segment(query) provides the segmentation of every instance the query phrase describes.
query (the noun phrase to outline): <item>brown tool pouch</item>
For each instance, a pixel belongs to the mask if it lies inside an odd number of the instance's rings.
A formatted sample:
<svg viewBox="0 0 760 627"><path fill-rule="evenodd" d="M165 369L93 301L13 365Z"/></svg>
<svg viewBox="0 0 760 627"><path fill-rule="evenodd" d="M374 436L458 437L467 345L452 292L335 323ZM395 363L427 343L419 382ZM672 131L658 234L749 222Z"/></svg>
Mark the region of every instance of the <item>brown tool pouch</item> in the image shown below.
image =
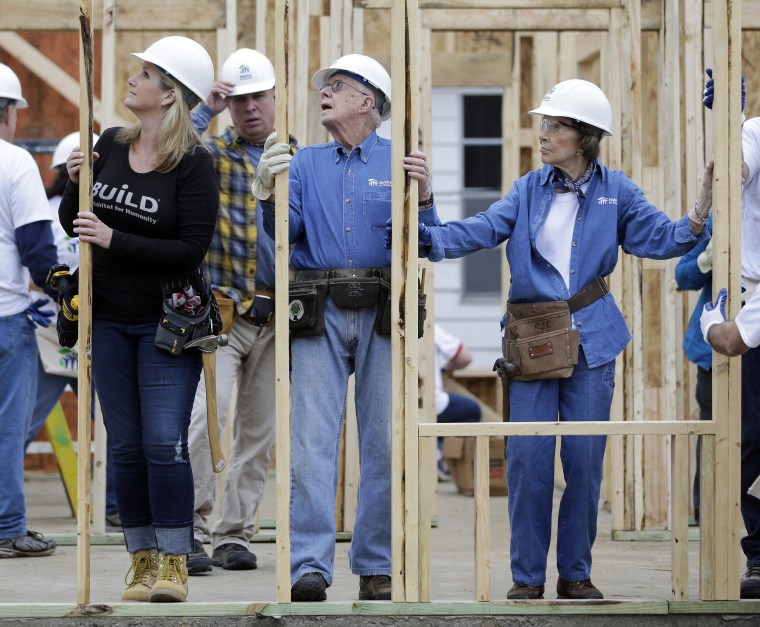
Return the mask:
<svg viewBox="0 0 760 627"><path fill-rule="evenodd" d="M289 285L289 326L291 338L306 337L317 337L324 335L324 321L325 303L328 291L327 279L310 281L291 281Z"/></svg>
<svg viewBox="0 0 760 627"><path fill-rule="evenodd" d="M234 300L230 298L220 291L214 289L212 291L217 303L219 309L222 325L221 333L225 334L229 334L232 328L234 320L236 316L236 305Z"/></svg>
<svg viewBox="0 0 760 627"><path fill-rule="evenodd" d="M391 334L391 292L390 275L386 279L385 275L380 281L380 297L378 303L378 310L375 323L375 329L378 334L386 336ZM420 289L418 289L418 332L417 337L422 339L424 332L424 324L426 316L426 294Z"/></svg>
<svg viewBox="0 0 760 627"><path fill-rule="evenodd" d="M509 303L507 309L507 323L503 340L503 352L505 360L515 366L515 373L511 378L518 381L528 381L540 379L566 378L571 376L578 359L579 343L579 333L571 328L570 310L566 301L517 304Z"/></svg>

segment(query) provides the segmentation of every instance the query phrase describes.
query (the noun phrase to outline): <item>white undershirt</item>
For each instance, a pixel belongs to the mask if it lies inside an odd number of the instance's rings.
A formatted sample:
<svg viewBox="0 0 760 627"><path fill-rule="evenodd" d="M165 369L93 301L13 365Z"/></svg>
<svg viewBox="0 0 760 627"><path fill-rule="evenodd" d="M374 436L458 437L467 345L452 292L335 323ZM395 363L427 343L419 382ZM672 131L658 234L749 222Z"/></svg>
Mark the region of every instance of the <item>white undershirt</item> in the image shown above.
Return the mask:
<svg viewBox="0 0 760 627"><path fill-rule="evenodd" d="M574 192L560 193L555 193L546 219L537 237L536 246L542 256L558 270L569 290L569 278L570 260L574 227L579 205L577 196ZM581 188L586 188L588 183Z"/></svg>

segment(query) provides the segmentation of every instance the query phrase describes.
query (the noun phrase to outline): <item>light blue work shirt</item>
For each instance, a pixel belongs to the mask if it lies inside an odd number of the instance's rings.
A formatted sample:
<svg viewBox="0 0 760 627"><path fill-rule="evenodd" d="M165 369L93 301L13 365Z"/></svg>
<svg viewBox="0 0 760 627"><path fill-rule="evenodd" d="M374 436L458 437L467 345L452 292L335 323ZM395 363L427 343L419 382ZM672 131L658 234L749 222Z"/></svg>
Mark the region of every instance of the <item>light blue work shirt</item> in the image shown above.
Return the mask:
<svg viewBox="0 0 760 627"><path fill-rule="evenodd" d="M578 211L573 232L569 274L570 280L569 291L559 271L541 255L536 244L538 234L546 219L552 203L554 174L553 166L548 165L528 173L516 181L507 196L491 205L487 210L467 219L430 227L432 242L428 256L432 262L445 258L458 258L482 249L492 248L507 240L506 253L511 273L510 302L535 302L565 300L599 276L610 275L617 262L619 245L625 252L644 258L665 259L683 255L697 242L710 236L704 230L698 237L693 234L687 217L674 221L647 201L642 191L623 172L610 170L597 161L594 175L585 193L586 199ZM627 325L612 295L609 294L572 315L589 365L594 368L614 360L631 338Z"/></svg>
<svg viewBox="0 0 760 627"><path fill-rule="evenodd" d="M384 247L386 223L391 216L391 142L373 131L362 143L349 152L336 142L308 146L300 149L292 159L289 176L289 243L293 245L289 266L295 269L381 268L391 266L391 253ZM262 201L265 231L274 238L274 205ZM418 213L419 221L432 224L437 221L434 206Z"/></svg>

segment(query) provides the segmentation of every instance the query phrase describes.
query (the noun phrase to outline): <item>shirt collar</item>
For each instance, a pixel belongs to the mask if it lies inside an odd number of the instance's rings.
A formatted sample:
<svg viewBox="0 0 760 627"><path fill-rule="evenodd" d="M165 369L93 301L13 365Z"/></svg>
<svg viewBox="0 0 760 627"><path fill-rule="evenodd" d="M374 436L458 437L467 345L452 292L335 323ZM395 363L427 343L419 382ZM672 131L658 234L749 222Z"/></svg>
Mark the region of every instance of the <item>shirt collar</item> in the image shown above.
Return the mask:
<svg viewBox="0 0 760 627"><path fill-rule="evenodd" d="M545 164L542 168L540 175L540 181L541 185L552 184L556 179L556 175L554 171L554 166L547 164ZM594 174L604 176L604 169L600 161L597 159L594 163Z"/></svg>
<svg viewBox="0 0 760 627"><path fill-rule="evenodd" d="M376 131L372 131L359 146L354 149L358 151L359 158L366 164L372 152L378 143L379 138ZM341 156L348 153L348 151L335 141L335 149L336 163L340 160Z"/></svg>

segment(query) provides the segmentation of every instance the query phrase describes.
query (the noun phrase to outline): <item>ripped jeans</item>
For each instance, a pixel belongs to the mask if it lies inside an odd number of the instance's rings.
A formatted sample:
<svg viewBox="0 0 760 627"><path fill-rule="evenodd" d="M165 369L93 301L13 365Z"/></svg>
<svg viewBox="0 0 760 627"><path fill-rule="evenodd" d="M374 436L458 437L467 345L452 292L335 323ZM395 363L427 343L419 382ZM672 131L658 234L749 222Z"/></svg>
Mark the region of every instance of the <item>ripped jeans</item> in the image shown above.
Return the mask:
<svg viewBox="0 0 760 627"><path fill-rule="evenodd" d="M157 324L129 324L94 319L92 341L93 377L112 451L117 501L128 552L156 548L162 553L179 555L191 553L194 500L193 480L187 445L191 410L202 367L201 352L190 349L175 357L153 346Z"/></svg>

